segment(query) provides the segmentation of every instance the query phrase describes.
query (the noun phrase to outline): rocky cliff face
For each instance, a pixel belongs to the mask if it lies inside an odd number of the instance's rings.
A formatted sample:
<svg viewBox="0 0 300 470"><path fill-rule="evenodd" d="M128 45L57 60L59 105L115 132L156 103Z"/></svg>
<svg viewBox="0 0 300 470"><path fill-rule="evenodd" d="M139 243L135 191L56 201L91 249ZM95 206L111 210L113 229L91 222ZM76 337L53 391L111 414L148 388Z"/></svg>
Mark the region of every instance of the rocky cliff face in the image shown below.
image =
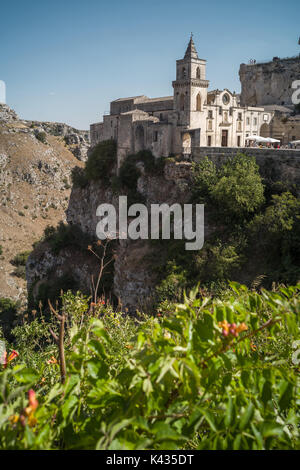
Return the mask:
<svg viewBox="0 0 300 470"><path fill-rule="evenodd" d="M273 104L282 105L289 105L293 106L292 99L292 94L295 90L291 88L293 80L299 80L300 74L300 57L286 59L275 59L270 62L252 65L241 64L239 73L241 84L241 105L256 106Z"/></svg>
<svg viewBox="0 0 300 470"><path fill-rule="evenodd" d="M29 127L35 130L35 132L39 132L43 131L51 135L58 137L62 137L67 147L73 154L78 160L84 161L87 159L87 155L90 144L90 138L89 131L82 130L78 130L64 123L50 122L29 121L25 121Z"/></svg>
<svg viewBox="0 0 300 470"><path fill-rule="evenodd" d="M144 240L119 240L116 250L116 258L114 266L114 275L113 292L119 299L123 307L132 310L143 308L150 302L156 278L153 268L155 264L159 265L159 260L154 250L149 242ZM53 276L58 277L71 269L77 282L82 290L90 293L91 283L91 276L97 274L97 262L89 256L88 252L79 254L70 248L59 253L57 257L52 256L49 247L44 246L33 253L28 262L27 269L28 287L36 286L47 278L47 273L51 272ZM153 203L164 203L187 202L190 196L189 188L190 164L169 162L165 165L164 172L161 176L146 175L143 165L139 164L142 174L138 180L137 189L144 199L148 207ZM97 224L99 220L96 215L96 208L103 203L111 203L118 210L119 196L113 193L112 188L104 189L102 182L91 182L85 189L73 188L67 212L67 220L70 225L78 225L83 232L95 237Z"/></svg>
<svg viewBox="0 0 300 470"><path fill-rule="evenodd" d="M159 251L155 245L147 240L120 240L117 244L113 275L113 292L123 306L131 311L138 309L145 311L151 304L155 286L157 282L156 269L162 262L159 258ZM69 246L62 249L58 255L54 256L50 247L45 244L36 249L30 257L27 266L27 274L28 286L35 294L39 285L54 278L58 278L71 272L76 281L76 285L83 291L90 293L92 276L96 278L100 263L93 257L86 247L82 250ZM137 182L137 189L150 210L150 204L161 204L186 203L190 200L191 176L191 164L183 162L177 163L167 160L162 175L147 174L142 163L137 163L141 171L141 175ZM73 187L66 213L68 225L80 227L82 234L87 234L91 237L95 237L97 224L99 220L96 214L97 207L101 204L106 203L113 204L118 215L119 203L119 194L114 193L111 187L104 186L101 181L92 181L83 189ZM263 177L272 180L285 180L296 184L299 176L299 157L295 154L286 154L282 156L280 151L276 152L267 151L256 156ZM216 228L209 222L209 214L205 213L205 240ZM230 155L210 155L215 162L219 164Z"/></svg>
<svg viewBox="0 0 300 470"><path fill-rule="evenodd" d="M0 105L0 197L1 201L0 212L0 296L25 301L27 296L25 280L15 275L15 266L10 262L17 254L32 249L32 243L40 239L47 225L56 225L60 220L64 220L70 194L71 182L70 176L73 167L83 165L68 149L61 137L56 137L50 133L46 134L44 143L38 139L37 127L33 127L25 121L21 121L13 110L6 105Z"/></svg>

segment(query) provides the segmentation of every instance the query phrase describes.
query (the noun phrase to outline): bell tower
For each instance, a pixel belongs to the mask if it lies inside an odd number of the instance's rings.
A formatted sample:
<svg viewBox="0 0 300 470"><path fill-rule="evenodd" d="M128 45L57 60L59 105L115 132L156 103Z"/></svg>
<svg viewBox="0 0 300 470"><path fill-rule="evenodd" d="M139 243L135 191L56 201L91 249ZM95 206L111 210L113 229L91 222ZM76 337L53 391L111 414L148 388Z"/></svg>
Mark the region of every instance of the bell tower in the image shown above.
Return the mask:
<svg viewBox="0 0 300 470"><path fill-rule="evenodd" d="M209 81L206 78L206 61L202 59L199 59L193 39L192 33L187 47L184 58L176 61L176 80L172 82L174 90L174 111L176 111L178 116L178 125L190 128L195 128L199 127L199 117L203 110L203 106L207 100L207 89L209 85Z"/></svg>

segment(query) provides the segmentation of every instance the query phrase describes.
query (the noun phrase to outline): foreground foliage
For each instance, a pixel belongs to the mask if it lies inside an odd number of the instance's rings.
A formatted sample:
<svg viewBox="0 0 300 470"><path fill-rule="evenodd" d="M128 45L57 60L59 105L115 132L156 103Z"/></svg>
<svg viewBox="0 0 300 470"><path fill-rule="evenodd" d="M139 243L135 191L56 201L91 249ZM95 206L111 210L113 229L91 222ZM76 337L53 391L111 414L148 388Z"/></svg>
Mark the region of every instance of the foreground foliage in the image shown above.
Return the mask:
<svg viewBox="0 0 300 470"><path fill-rule="evenodd" d="M257 293L233 282L222 300L201 296L196 288L182 304L161 309L157 317L148 318L141 316L134 320L114 311L101 300L96 304L90 304L86 297L69 293L63 295L61 313L67 317L64 342L67 372L65 384L61 384L56 349L49 334L49 325L38 319L14 331L19 357L8 363L0 374L0 447L6 449L174 449L182 448L215 449L300 449L299 423L299 377L297 344L295 340L299 339L300 287L281 288L278 292L261 291ZM54 334L58 333L58 326L52 321L51 328Z"/></svg>

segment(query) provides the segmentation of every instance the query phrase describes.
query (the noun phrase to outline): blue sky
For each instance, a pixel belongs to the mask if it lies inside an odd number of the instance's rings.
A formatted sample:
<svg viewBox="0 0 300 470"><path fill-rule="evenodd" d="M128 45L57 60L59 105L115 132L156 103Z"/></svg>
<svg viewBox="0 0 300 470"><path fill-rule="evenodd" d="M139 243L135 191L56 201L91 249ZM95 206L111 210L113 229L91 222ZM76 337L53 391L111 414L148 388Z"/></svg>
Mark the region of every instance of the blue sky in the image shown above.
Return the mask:
<svg viewBox="0 0 300 470"><path fill-rule="evenodd" d="M210 88L228 88L236 92L240 91L238 74L239 64L253 58L257 61L271 59L276 55L282 57L298 54L300 50L298 45L300 4L299 0L253 0L247 3L243 0L218 1L186 0L115 0L111 1L93 0L30 0L0 3L0 80L6 81L7 93L7 104L14 108L22 118L65 122L81 129L88 128L90 123L101 121L103 112L109 110L109 102L120 97L144 94L150 97L172 95L171 83L175 76L175 61L183 56L192 30L199 57L207 60L207 77L210 81Z"/></svg>

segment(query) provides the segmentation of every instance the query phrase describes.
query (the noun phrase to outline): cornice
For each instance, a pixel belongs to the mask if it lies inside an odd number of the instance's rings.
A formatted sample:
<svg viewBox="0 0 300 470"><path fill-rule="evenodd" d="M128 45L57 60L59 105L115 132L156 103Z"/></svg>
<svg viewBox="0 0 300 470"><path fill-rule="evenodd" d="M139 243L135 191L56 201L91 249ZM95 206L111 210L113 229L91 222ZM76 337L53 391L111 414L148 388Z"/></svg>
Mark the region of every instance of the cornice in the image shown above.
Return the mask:
<svg viewBox="0 0 300 470"><path fill-rule="evenodd" d="M175 87L197 86L203 88L208 88L209 84L209 80L197 79L191 78L193 79L190 79L176 80L172 82L172 86Z"/></svg>

